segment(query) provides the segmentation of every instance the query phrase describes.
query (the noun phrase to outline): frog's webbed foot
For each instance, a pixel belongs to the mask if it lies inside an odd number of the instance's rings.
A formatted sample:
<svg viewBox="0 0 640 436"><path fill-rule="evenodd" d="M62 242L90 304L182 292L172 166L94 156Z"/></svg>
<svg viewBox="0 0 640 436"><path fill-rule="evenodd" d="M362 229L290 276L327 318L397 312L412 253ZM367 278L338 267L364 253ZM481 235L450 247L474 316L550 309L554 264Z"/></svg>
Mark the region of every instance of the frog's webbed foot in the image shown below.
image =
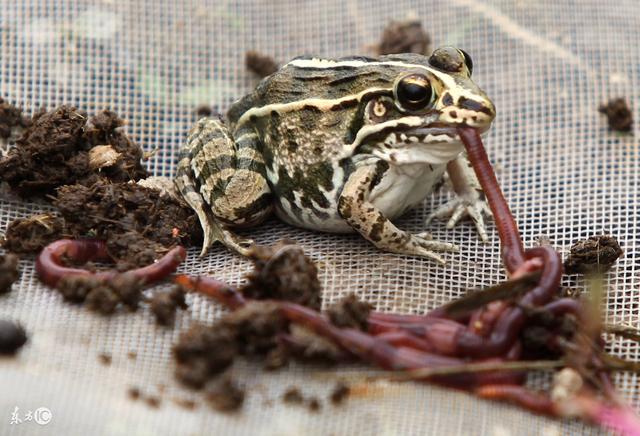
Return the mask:
<svg viewBox="0 0 640 436"><path fill-rule="evenodd" d="M483 215L492 216L491 211L486 202L481 192L473 191L458 196L439 207L427 217L425 224L429 224L434 219L448 219L446 226L449 229L453 228L460 220L466 217L470 217L475 224L480 239L484 242L488 242L488 236Z"/></svg>
<svg viewBox="0 0 640 436"><path fill-rule="evenodd" d="M433 240L431 233L425 232L415 234L411 234L405 231L401 231L405 240L398 243L392 240L388 241L385 245L381 246L377 244L376 245L388 251L403 254L413 255L428 258L442 264L446 263L443 257L437 254L437 252L456 252L460 249L454 244Z"/></svg>
<svg viewBox="0 0 640 436"><path fill-rule="evenodd" d="M216 220L209 217L202 225L204 234L204 238L202 250L200 255L203 256L207 253L208 249L216 242L220 242L228 248L244 256L248 256L250 247L254 244L254 241L250 239L241 237Z"/></svg>
<svg viewBox="0 0 640 436"><path fill-rule="evenodd" d="M450 182L457 197L451 200L439 207L427 217L426 224L428 224L434 219L448 218L447 228L452 229L462 218L469 217L473 220L480 238L483 242L488 242L488 236L485 224L484 215L492 217L491 211L480 188L479 184L472 169L471 168L465 155L461 156L447 165L447 173Z"/></svg>
<svg viewBox="0 0 640 436"><path fill-rule="evenodd" d="M339 201L339 212L343 219L365 238L379 248L389 252L424 257L442 263L446 261L436 252L453 252L458 251L458 247L453 244L433 240L429 233L412 234L399 229L390 221L368 199L371 190L375 185L375 181L380 179L385 170L384 165L361 167L351 174L343 189Z"/></svg>

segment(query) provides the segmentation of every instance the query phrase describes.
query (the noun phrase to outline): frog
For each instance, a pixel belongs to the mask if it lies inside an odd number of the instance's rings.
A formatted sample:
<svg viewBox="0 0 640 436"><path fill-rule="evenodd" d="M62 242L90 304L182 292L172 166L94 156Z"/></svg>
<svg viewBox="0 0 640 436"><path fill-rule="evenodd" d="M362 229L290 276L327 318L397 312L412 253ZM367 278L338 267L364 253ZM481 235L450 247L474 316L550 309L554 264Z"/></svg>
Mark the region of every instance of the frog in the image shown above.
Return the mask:
<svg viewBox="0 0 640 436"><path fill-rule="evenodd" d="M485 220L491 213L456 130L460 126L474 127L482 134L488 131L496 115L494 104L472 79L473 62L469 54L461 49L447 46L436 49L430 56L410 53L374 57L354 56L331 59L303 56L295 58L261 81L252 92L232 104L224 117L203 117L195 123L180 151L174 182L181 196L196 213L204 231L203 256L216 241L245 256L254 241L236 234L236 230L259 225L274 213L281 220L294 226L323 232L342 233L356 232L383 251L426 258L444 264L444 253L458 251L459 247L452 243L435 240L429 232L410 233L397 227L392 221L419 205L445 180L457 195L428 215L425 225L436 219L448 219L447 228L452 228L464 217L472 218L481 241L488 240Z"/></svg>

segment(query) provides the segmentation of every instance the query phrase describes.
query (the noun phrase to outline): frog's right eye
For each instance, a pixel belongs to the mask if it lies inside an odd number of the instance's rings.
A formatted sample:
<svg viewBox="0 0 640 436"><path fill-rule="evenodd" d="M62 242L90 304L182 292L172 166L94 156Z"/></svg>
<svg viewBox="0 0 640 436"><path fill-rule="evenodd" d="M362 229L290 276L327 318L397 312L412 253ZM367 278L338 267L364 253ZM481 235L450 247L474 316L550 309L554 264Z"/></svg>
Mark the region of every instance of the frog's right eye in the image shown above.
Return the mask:
<svg viewBox="0 0 640 436"><path fill-rule="evenodd" d="M395 88L395 96L399 104L404 108L408 110L418 110L423 108L433 102L434 93L430 82L426 76L419 74L411 74L399 80Z"/></svg>

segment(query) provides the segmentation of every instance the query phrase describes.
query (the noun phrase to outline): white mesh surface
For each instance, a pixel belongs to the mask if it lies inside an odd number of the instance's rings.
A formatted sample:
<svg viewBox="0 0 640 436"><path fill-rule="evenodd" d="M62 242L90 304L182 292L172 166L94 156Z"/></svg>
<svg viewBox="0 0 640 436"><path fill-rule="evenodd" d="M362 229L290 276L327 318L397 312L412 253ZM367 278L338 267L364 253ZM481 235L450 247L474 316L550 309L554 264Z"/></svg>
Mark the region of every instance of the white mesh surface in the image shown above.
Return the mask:
<svg viewBox="0 0 640 436"><path fill-rule="evenodd" d="M0 94L28 111L69 102L90 113L109 107L128 120L126 129L145 150L160 149L148 166L154 175L171 175L178 148L194 119L193 109L205 102L221 112L258 81L244 66L244 51L257 48L281 61L307 52L330 57L366 53L390 19L404 19L411 12L421 19L435 46L457 45L471 54L475 63L474 78L495 102L499 114L486 143L507 198L517 218L527 247L533 245L536 237L546 234L554 245L565 252L575 240L607 230L617 236L626 253L608 276L607 319L640 327L638 253L640 192L638 187L640 159L637 122L632 136L610 133L597 107L610 97L627 96L636 115L640 113L640 7L637 0L622 0L611 6L602 1L436 0L410 1L250 1L93 0L0 0ZM191 412L175 405L171 399L194 397L174 381L171 347L178 333L195 319L210 321L221 314L221 307L197 296L188 296L190 307L173 330L158 328L146 310L106 318L63 302L58 294L42 286L34 275L32 259L24 259L21 279L8 296L0 297L0 318L20 319L32 336L17 358L0 360L0 435L165 434L320 434L420 434L449 435L596 434L600 431L577 422L547 420L511 407L487 402L459 393L420 384L382 385L348 400L344 408L325 405L319 414L281 404L279 394L290 385L299 385L305 394L317 393L323 401L338 375L319 368L295 366L276 373L263 373L256 364L237 363L233 371L250 390L242 413L230 417L210 410L198 397L199 408ZM465 289L491 284L502 278L497 236L491 225L490 244L479 243L472 225L467 222L448 232L440 221L430 226L436 238L456 243L463 249L443 267L427 261L379 252L359 237L318 234L293 228L273 220L247 234L264 244L286 237L299 241L319 264L326 306L352 291L384 311L421 313L461 294ZM219 248L202 260L193 249L181 270L236 281L251 268L248 262ZM0 229L16 218L42 211L44 206L0 197ZM398 223L403 228L418 232L427 213L449 196L443 190ZM43 406L52 410L53 421L45 427L32 422L10 425L11 412L18 406L21 413ZM638 376L626 373L615 378L624 397L640 410ZM162 404L158 410L126 397L129 386L139 386L144 393L161 394ZM640 360L638 343L611 341L611 350L622 357ZM100 352L110 352L114 361L108 368L97 362ZM343 375L371 370L354 366L340 371ZM138 353L135 361L126 357L129 350Z"/></svg>

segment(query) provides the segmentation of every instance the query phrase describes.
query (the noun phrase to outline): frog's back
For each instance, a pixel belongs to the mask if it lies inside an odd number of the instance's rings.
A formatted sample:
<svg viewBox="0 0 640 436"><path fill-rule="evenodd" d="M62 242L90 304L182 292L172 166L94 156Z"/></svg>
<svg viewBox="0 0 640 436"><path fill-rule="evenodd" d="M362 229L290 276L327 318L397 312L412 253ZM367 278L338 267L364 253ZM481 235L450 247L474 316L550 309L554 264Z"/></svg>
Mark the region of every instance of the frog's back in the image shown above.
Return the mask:
<svg viewBox="0 0 640 436"><path fill-rule="evenodd" d="M273 74L263 79L254 91L232 105L227 115L229 122L233 124L248 110L274 104L285 104L298 101L313 99L335 100L362 93L374 88L391 89L398 74L412 65L428 66L428 60L425 56L412 54L402 54L373 58L360 56L335 59L322 59L311 57L299 57L294 59ZM380 68L382 63L385 68Z"/></svg>

